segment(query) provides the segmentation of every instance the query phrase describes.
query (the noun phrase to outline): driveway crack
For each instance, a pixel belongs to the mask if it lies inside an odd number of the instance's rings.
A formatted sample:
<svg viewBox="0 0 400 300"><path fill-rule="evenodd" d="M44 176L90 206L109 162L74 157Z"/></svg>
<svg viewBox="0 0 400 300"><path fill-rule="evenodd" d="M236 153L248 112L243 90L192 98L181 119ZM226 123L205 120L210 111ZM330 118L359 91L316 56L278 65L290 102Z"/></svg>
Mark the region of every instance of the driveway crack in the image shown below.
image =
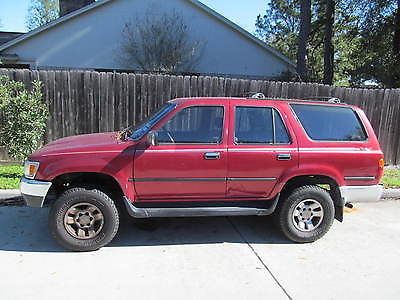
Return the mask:
<svg viewBox="0 0 400 300"><path fill-rule="evenodd" d="M288 299L292 300L293 299L272 272L254 248L242 233L237 226L233 222L231 219L232 218L227 217L228 220L231 225L241 238L247 245L263 266L267 272L271 275L274 280L285 294L288 298Z"/></svg>

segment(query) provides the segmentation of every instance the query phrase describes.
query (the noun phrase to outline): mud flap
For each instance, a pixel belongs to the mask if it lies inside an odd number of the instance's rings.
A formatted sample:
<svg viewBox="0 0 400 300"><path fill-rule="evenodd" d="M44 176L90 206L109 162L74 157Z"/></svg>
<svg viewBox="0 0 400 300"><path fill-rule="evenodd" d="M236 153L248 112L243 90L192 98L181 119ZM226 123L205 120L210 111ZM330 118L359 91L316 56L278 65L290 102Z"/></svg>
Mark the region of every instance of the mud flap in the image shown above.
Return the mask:
<svg viewBox="0 0 400 300"><path fill-rule="evenodd" d="M339 221L339 222L343 222L343 211L344 207L342 206L336 206L335 204L335 219Z"/></svg>

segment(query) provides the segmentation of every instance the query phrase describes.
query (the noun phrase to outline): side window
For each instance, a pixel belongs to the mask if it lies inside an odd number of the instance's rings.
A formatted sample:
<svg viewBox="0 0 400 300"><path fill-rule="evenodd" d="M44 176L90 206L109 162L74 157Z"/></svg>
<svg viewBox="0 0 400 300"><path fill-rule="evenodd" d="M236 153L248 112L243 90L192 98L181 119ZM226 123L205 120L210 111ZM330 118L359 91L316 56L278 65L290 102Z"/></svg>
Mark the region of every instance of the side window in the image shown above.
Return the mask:
<svg viewBox="0 0 400 300"><path fill-rule="evenodd" d="M367 136L363 125L355 112L351 108L347 107L320 105L298 104L291 104L294 111L308 135L312 139L318 141L363 141L367 139Z"/></svg>
<svg viewBox="0 0 400 300"><path fill-rule="evenodd" d="M275 131L275 143L280 144L288 144L291 142L286 128L281 117L277 111L273 109L274 113Z"/></svg>
<svg viewBox="0 0 400 300"><path fill-rule="evenodd" d="M263 107L245 107L237 106L235 112L235 142L239 144L245 144L260 143L264 144L273 143L273 128L272 109Z"/></svg>
<svg viewBox="0 0 400 300"><path fill-rule="evenodd" d="M184 109L179 112L162 127L158 131L158 139L160 143L170 143L177 144L181 143L185 144L189 143L200 144L217 144L222 142L222 137L224 113L224 108L221 106L192 106Z"/></svg>
<svg viewBox="0 0 400 300"><path fill-rule="evenodd" d="M290 143L290 139L286 130L286 128L279 114L274 109L266 107L255 107L237 106L235 109L235 143L240 144L273 144L275 143L286 144Z"/></svg>

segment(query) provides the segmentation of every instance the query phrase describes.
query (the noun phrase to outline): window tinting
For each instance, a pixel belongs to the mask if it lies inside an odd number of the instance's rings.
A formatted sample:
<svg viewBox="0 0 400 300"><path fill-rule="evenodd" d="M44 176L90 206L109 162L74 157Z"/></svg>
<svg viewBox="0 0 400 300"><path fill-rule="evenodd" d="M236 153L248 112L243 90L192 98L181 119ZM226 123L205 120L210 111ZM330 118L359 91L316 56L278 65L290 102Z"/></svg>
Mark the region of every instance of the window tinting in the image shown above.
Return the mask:
<svg viewBox="0 0 400 300"><path fill-rule="evenodd" d="M284 143L290 143L289 138L282 120L277 112L271 108L263 107L253 107L237 106L235 112L235 142L239 144L261 144Z"/></svg>
<svg viewBox="0 0 400 300"><path fill-rule="evenodd" d="M351 108L320 105L294 104L291 105L305 130L311 139L319 141L364 141L367 137L363 126L355 112Z"/></svg>
<svg viewBox="0 0 400 300"><path fill-rule="evenodd" d="M275 143L282 144L288 144L290 143L290 139L285 126L281 117L277 111L275 110L273 110L274 114L275 128L275 134L276 132L275 139Z"/></svg>
<svg viewBox="0 0 400 300"><path fill-rule="evenodd" d="M162 127L158 132L159 142L164 143L193 143L216 144L222 142L222 134L224 114L224 108L219 106L195 106L191 107L188 107L179 112Z"/></svg>

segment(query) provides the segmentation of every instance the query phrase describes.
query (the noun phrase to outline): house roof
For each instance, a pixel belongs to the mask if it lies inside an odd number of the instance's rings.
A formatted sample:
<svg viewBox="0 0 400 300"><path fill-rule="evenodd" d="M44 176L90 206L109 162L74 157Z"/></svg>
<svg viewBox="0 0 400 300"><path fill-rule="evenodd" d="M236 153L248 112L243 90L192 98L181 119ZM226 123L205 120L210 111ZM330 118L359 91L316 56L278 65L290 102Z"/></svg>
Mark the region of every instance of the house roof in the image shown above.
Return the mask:
<svg viewBox="0 0 400 300"><path fill-rule="evenodd" d="M295 68L295 64L288 58L275 49L259 39L242 28L207 6L203 4L197 0L184 0L201 9L211 16L217 19L235 31L247 38L286 63L291 66ZM115 0L100 0L98 1L74 11L45 25L41 26L14 39L4 44L0 45L0 52L5 50L23 41L35 36L40 33L58 25L66 21L83 14L107 3L114 1Z"/></svg>
<svg viewBox="0 0 400 300"><path fill-rule="evenodd" d="M0 45L4 44L24 34L25 33L19 32L12 32L0 31Z"/></svg>

